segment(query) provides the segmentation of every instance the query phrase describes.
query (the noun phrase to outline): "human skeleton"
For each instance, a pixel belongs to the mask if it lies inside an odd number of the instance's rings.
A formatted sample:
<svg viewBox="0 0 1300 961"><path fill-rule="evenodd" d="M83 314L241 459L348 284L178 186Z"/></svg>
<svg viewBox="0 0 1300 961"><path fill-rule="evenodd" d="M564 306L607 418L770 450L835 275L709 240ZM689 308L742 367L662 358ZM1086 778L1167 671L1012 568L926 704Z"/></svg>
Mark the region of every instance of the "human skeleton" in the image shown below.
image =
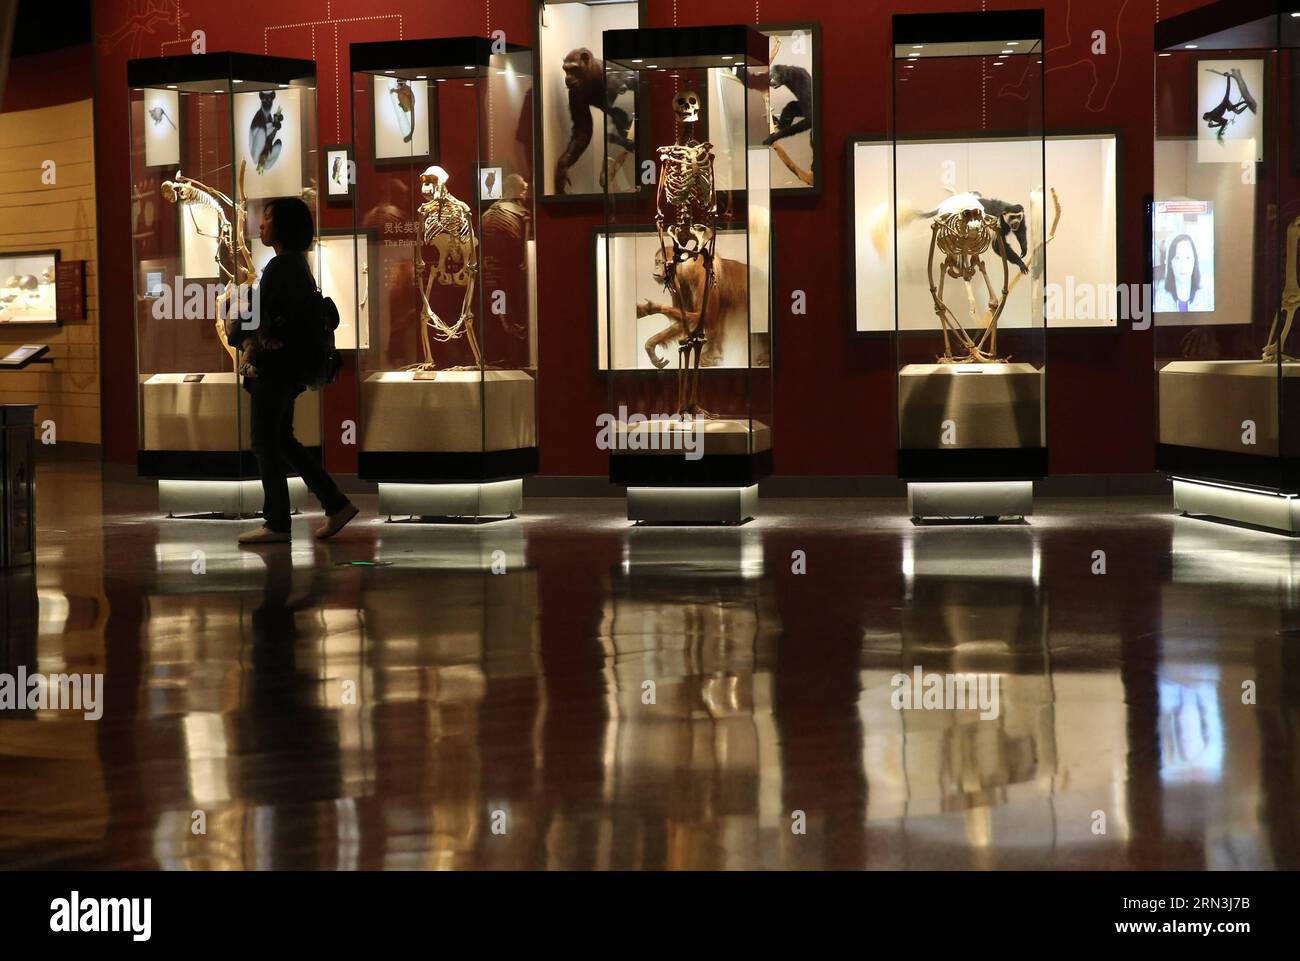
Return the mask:
<svg viewBox="0 0 1300 961"><path fill-rule="evenodd" d="M447 186L449 176L443 168L431 165L420 176L422 197L426 200L417 208L422 219L421 242L416 245L415 256L416 279L421 291L421 339L425 360L406 369L413 370L434 370L436 366L432 355L429 331L437 342L445 343L466 335L477 368L483 363L473 326L473 298L478 269L478 246L469 206L452 195ZM465 287L465 293L459 318L454 324L448 324L431 308L429 300L435 281L440 285ZM437 260L430 266L424 261L423 246L432 246Z"/></svg>
<svg viewBox="0 0 1300 961"><path fill-rule="evenodd" d="M217 301L217 315L214 320L218 339L238 369L238 351L230 344L226 328L225 309L241 288L251 285L256 279L256 272L245 236L245 202L241 199L237 204L223 193L197 180L183 176L178 170L175 179L162 182L161 191L166 200L183 206L189 212L196 234L217 240L216 261L220 276L227 282ZM194 207L206 207L215 210L218 221L216 233L210 234L201 229L194 214ZM241 161L239 172L239 196L243 197L246 162Z"/></svg>
<svg viewBox="0 0 1300 961"><path fill-rule="evenodd" d="M964 194L951 197L941 205L931 224L932 233L927 268L930 292L943 330L944 352L938 359L940 363L1006 362L997 353L996 326L1005 305L1008 291L1009 275L1004 246L1001 257L1003 278L1000 298L995 292L981 256L989 250L998 226L997 219L986 214L975 194ZM973 302L970 286L976 272L983 278L989 297L989 315L983 334L977 342L943 300L944 286L946 278L962 280ZM935 282L935 249L945 256L940 264L937 286ZM951 352L954 337L964 354L958 358ZM972 302L972 321L976 320Z"/></svg>
<svg viewBox="0 0 1300 961"><path fill-rule="evenodd" d="M1286 275L1278 313L1274 318L1262 356L1262 361L1292 363L1297 359L1284 353L1285 343L1290 333L1296 311L1300 306L1300 279L1297 275L1297 245L1300 241L1300 217L1296 217L1289 224L1286 235L1287 248L1286 261ZM1279 314L1284 318L1280 335L1278 329Z"/></svg>
<svg viewBox="0 0 1300 961"><path fill-rule="evenodd" d="M694 130L700 114L700 97L695 91L681 91L673 100L674 113L683 126L675 144L658 148L659 171L655 221L663 256L664 285L682 316L682 336L679 342L678 413L707 416L698 405L699 370L702 350L712 318L709 312L711 292L715 284L714 268L717 208L712 144L694 140ZM681 266L698 260L704 271L704 281L698 313L687 311L678 271Z"/></svg>

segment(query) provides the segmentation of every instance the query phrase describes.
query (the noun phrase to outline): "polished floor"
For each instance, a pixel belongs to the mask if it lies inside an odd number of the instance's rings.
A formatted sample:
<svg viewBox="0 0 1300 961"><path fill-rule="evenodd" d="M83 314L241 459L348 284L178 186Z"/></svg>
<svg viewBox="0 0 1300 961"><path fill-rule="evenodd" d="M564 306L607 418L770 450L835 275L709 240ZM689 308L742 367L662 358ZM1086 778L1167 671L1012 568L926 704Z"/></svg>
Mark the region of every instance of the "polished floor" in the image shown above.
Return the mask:
<svg viewBox="0 0 1300 961"><path fill-rule="evenodd" d="M104 673L103 718L91 722L74 712L0 712L0 868L335 869L1300 868L1300 540L1175 516L1167 499L1041 501L1028 525L913 527L899 501L764 501L762 518L738 529L631 528L617 499L531 501L520 519L472 527L387 523L369 510L335 544L314 546L307 534L320 515L297 517L293 549L237 550L233 539L248 523L161 518L148 485L105 482L94 464L47 464L39 479L40 554L35 574L5 576L3 671ZM890 678L919 666L926 672L978 672L999 678L1002 705L995 720L971 710L894 710Z"/></svg>

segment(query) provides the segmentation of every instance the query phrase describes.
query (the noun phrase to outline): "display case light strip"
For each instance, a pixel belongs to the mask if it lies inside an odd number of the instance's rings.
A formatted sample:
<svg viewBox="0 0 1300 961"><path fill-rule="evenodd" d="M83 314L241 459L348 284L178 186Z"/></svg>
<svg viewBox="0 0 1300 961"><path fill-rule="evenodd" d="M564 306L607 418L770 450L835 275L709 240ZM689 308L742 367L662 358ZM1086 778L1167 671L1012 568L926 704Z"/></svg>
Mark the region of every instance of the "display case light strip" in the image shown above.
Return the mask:
<svg viewBox="0 0 1300 961"><path fill-rule="evenodd" d="M1282 492L1266 491L1224 483L1184 477L1176 475L1171 475L1172 480L1184 483L1233 491L1263 497L1275 497L1288 500L1295 499L1299 495Z"/></svg>

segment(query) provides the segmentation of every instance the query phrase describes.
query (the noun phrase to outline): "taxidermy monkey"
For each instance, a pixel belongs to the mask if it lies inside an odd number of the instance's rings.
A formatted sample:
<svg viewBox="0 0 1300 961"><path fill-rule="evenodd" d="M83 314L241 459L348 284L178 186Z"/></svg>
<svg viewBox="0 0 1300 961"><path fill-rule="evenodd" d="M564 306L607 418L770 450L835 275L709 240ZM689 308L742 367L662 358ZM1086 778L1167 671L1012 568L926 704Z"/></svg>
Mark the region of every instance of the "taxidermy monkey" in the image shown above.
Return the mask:
<svg viewBox="0 0 1300 961"><path fill-rule="evenodd" d="M721 362L724 347L729 340L737 337L744 339L748 334L745 312L749 271L743 263L718 256L714 262L714 284L700 366L713 366ZM660 314L672 321L669 325L646 341L644 348L655 366L662 370L670 361L659 355L659 348L686 339L684 320L690 317L693 328L698 321L706 270L697 258L677 265L675 273L682 293L683 310L671 304L655 303L647 299L637 304L637 318ZM654 280L662 286L665 282L663 250L656 250ZM725 323L721 330L712 329L720 322Z"/></svg>
<svg viewBox="0 0 1300 961"><path fill-rule="evenodd" d="M779 116L774 121L777 129L764 140L764 145L771 145L777 141L812 129L812 114L809 108L812 102L813 82L810 74L806 69L791 65L773 65L769 72L769 89L787 88L795 98L785 104Z"/></svg>
<svg viewBox="0 0 1300 961"><path fill-rule="evenodd" d="M944 203L945 208L953 201L969 206L968 198L983 208L984 212L997 220L997 229L992 242L993 252L1000 257L1004 255L1008 262L1018 267L1022 273L1028 273L1028 267L1023 259L1028 253L1027 228L1023 204L1013 204L993 198L985 198L976 190L963 195L956 195ZM1019 255L1012 249L1007 239L1014 234L1020 248ZM936 208L919 215L928 219L937 215L941 208Z"/></svg>
<svg viewBox="0 0 1300 961"><path fill-rule="evenodd" d="M632 122L627 112L615 105L616 98L631 88L616 76L606 79L603 62L587 48L576 48L567 54L563 63L572 126L569 143L556 162L554 174L555 191L561 194L566 193L569 185L568 169L585 153L594 132L590 109L594 107L605 114L608 141L631 153L635 151L635 145L627 138Z"/></svg>

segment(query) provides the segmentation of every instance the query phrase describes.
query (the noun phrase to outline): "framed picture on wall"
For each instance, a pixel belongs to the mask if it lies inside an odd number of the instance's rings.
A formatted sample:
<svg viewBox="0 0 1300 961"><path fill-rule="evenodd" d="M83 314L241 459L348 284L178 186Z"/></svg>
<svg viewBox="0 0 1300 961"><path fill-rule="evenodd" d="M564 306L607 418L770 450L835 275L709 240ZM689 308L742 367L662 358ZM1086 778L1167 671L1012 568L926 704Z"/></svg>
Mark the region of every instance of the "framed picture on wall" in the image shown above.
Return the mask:
<svg viewBox="0 0 1300 961"><path fill-rule="evenodd" d="M180 164L181 145L180 130L180 96L177 90L147 88L144 92L142 108L142 124L144 136L145 165L150 167L161 166L174 167Z"/></svg>
<svg viewBox="0 0 1300 961"><path fill-rule="evenodd" d="M58 250L42 250L29 252L7 252L0 254L0 325L45 324L57 324L57 281L60 255Z"/></svg>
<svg viewBox="0 0 1300 961"><path fill-rule="evenodd" d="M432 158L436 150L434 134L437 105L436 85L421 77L410 78L393 75L372 76L372 156L377 163L386 160L420 160Z"/></svg>
<svg viewBox="0 0 1300 961"><path fill-rule="evenodd" d="M680 327L669 315L674 299L664 285L660 239L654 225L623 227L611 233L603 227L592 228L592 315L595 321L596 371L621 370L651 371L676 367ZM769 366L773 357L769 300L751 304L747 295L751 276L755 276L758 288L767 289L768 279L747 266L747 235L743 229L718 230L715 266L715 292L721 312L701 364L703 369L740 369Z"/></svg>
<svg viewBox="0 0 1300 961"><path fill-rule="evenodd" d="M324 145L321 150L324 166L322 180L325 184L325 200L329 205L347 205L351 203L355 181L355 163L351 144Z"/></svg>
<svg viewBox="0 0 1300 961"><path fill-rule="evenodd" d="M543 185L536 195L543 201L592 200L602 198L607 181L615 192L633 193L650 188L639 185L636 174L642 160L650 155L638 141L635 127L637 87L611 89L605 78L602 57L602 33L607 30L639 28L645 0L534 0L537 36L537 78L534 95L536 175ZM602 135L607 138L610 149L608 161Z"/></svg>
<svg viewBox="0 0 1300 961"><path fill-rule="evenodd" d="M301 135L303 128L300 91L284 86L234 94L232 99L236 156L235 171L244 165L244 198L298 196L302 193L304 156Z"/></svg>
<svg viewBox="0 0 1300 961"><path fill-rule="evenodd" d="M765 141L771 150L771 190L774 196L820 194L821 145L820 132L820 24L812 22L760 26L758 30L769 38L769 60L766 126L769 132ZM704 95L707 139L718 147L718 156L743 157L745 151L732 149L728 141L732 130L743 129L743 124L713 123L713 117L745 110L745 89L741 77L731 70L712 70ZM740 166L733 170L719 168L719 190L732 190L732 182L744 175Z"/></svg>

